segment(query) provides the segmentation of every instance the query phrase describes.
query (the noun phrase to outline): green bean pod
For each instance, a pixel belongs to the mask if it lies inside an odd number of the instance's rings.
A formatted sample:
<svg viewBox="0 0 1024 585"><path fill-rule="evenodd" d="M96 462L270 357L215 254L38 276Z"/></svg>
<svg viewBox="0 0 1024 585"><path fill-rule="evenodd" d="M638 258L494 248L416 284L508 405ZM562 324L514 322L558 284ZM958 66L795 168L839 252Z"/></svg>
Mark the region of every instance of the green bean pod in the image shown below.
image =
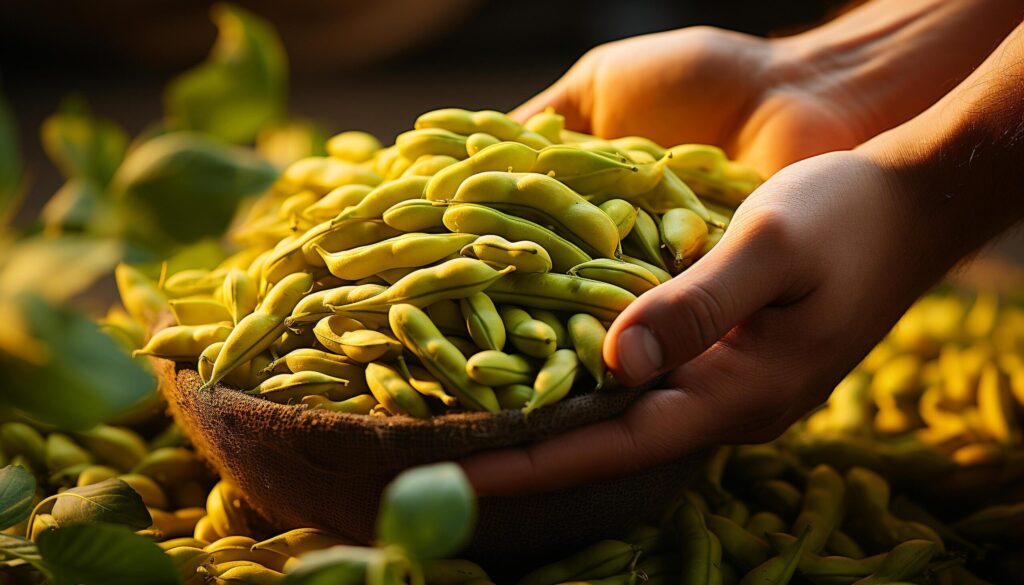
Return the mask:
<svg viewBox="0 0 1024 585"><path fill-rule="evenodd" d="M552 267L552 260L547 251L540 245L531 241L511 242L499 235L485 235L478 237L471 243L463 247L460 253L465 256L476 258L496 267L514 266L517 272L522 273L541 272L549 272Z"/></svg>
<svg viewBox="0 0 1024 585"><path fill-rule="evenodd" d="M556 226L557 231L589 253L604 257L616 257L620 255L618 231L611 218L597 207L558 181L547 176L530 173L484 172L465 179L452 200L456 202L481 204L549 226Z"/></svg>
<svg viewBox="0 0 1024 585"><path fill-rule="evenodd" d="M551 327L543 322L532 318L532 316L524 310L517 307L503 306L499 310L508 339L516 349L525 354L537 358L546 358L557 350L557 335Z"/></svg>
<svg viewBox="0 0 1024 585"><path fill-rule="evenodd" d="M561 237L552 231L533 222L481 205L463 203L449 206L443 217L444 226L453 232L497 235L511 241L531 241L537 243L548 252L552 262L552 269L564 273L573 266L587 261L592 258L577 246Z"/></svg>
<svg viewBox="0 0 1024 585"><path fill-rule="evenodd" d="M537 151L516 142L502 142L483 149L469 158L444 169L432 177L426 188L425 197L431 201L447 201L453 198L464 181L477 174L490 171L523 173L530 170L537 159Z"/></svg>
<svg viewBox="0 0 1024 585"><path fill-rule="evenodd" d="M340 278L351 281L355 281L390 269L416 267L436 262L460 250L478 238L474 235L453 233L437 234L409 233L379 242L335 253L330 253L317 246L313 248L320 254L331 273Z"/></svg>
<svg viewBox="0 0 1024 585"><path fill-rule="evenodd" d="M471 339L479 348L487 350L500 350L504 348L506 341L506 330L501 316L490 297L481 292L459 299L459 306Z"/></svg>
<svg viewBox="0 0 1024 585"><path fill-rule="evenodd" d="M426 128L411 130L398 135L395 144L400 154L408 160L413 161L423 155L445 155L461 160L467 157L465 136L439 128Z"/></svg>
<svg viewBox="0 0 1024 585"><path fill-rule="evenodd" d="M607 331L598 319L586 313L577 313L568 320L568 333L573 347L583 366L594 379L598 388L601 388L605 380L606 368L603 356L603 345Z"/></svg>
<svg viewBox="0 0 1024 585"><path fill-rule="evenodd" d="M570 391L578 373L580 364L578 357L573 350L563 349L555 352L548 358L538 373L533 385L534 389L534 395L523 410L524 414L528 414L536 409L556 403L566 396Z"/></svg>
<svg viewBox="0 0 1024 585"><path fill-rule="evenodd" d="M624 239L634 227L638 211L636 207L631 203L622 199L609 199L599 205L600 209L608 215L616 225L620 240Z"/></svg>
<svg viewBox="0 0 1024 585"><path fill-rule="evenodd" d="M574 580L578 581L607 578L619 574L627 569L636 559L638 552L632 545L618 540L602 540L587 547L560 561L538 568L520 579L516 585L555 585Z"/></svg>
<svg viewBox="0 0 1024 585"><path fill-rule="evenodd" d="M614 285L567 275L552 273L513 274L506 275L489 286L486 292L491 299L497 302L558 311L583 312L590 314L603 321L611 321L636 299L635 295Z"/></svg>
<svg viewBox="0 0 1024 585"><path fill-rule="evenodd" d="M327 307L339 313L349 314L353 312L385 307L395 304L412 304L418 307L424 307L444 299L455 299L464 298L486 289L514 268L508 267L498 272L481 261L465 258L456 258L438 265L414 271L374 297L343 305L331 305Z"/></svg>
<svg viewBox="0 0 1024 585"><path fill-rule="evenodd" d="M661 219L660 230L661 239L677 264L695 259L702 248L708 236L708 226L697 214L688 209L680 208L675 208L666 212Z"/></svg>
<svg viewBox="0 0 1024 585"><path fill-rule="evenodd" d="M537 370L536 366L529 360L519 355L511 355L497 350L486 350L475 354L467 360L467 373L472 380L487 386L507 386L515 384L528 384L532 383Z"/></svg>
<svg viewBox="0 0 1024 585"><path fill-rule="evenodd" d="M624 261L605 258L598 258L576 266L569 270L570 275L612 284L638 296L660 284L658 277L642 267Z"/></svg>
<svg viewBox="0 0 1024 585"><path fill-rule="evenodd" d="M876 570L869 576L857 581L853 585L878 585L902 582L918 577L924 572L933 557L939 550L935 543L929 540L916 539L903 542L897 545L885 555L884 559Z"/></svg>
<svg viewBox="0 0 1024 585"><path fill-rule="evenodd" d="M460 404L467 409L491 412L498 412L499 406L495 395L492 389L472 381L466 373L466 357L441 334L422 310L410 304L395 304L390 307L389 320L392 330L405 347L418 357L428 371L442 382L447 390L458 399Z"/></svg>
<svg viewBox="0 0 1024 585"><path fill-rule="evenodd" d="M501 409L508 410L519 410L525 407L535 393L532 386L524 384L514 384L509 386L497 387L495 391Z"/></svg>
<svg viewBox="0 0 1024 585"><path fill-rule="evenodd" d="M664 271L668 270L660 251L661 239L658 226L653 217L641 208L638 212L634 227L623 242L624 249L631 255L654 265Z"/></svg>
<svg viewBox="0 0 1024 585"><path fill-rule="evenodd" d="M702 511L688 499L676 510L673 521L681 547L682 577L680 581L689 585L722 584L722 548L717 536L707 528Z"/></svg>
<svg viewBox="0 0 1024 585"><path fill-rule="evenodd" d="M262 397L277 403L285 403L296 402L308 395L321 395L330 392L336 394L344 393L348 381L313 371L305 371L293 374L282 374L271 377L255 388L245 393Z"/></svg>
<svg viewBox="0 0 1024 585"><path fill-rule="evenodd" d="M368 363L365 373L367 383L374 397L377 401L394 414L400 414L423 419L431 417L429 407L420 394L405 381L396 369L377 363Z"/></svg>
<svg viewBox="0 0 1024 585"><path fill-rule="evenodd" d="M410 199L396 204L385 211L382 217L384 223L394 229L408 233L440 230L444 228L442 217L446 209L445 205L424 199Z"/></svg>
<svg viewBox="0 0 1024 585"><path fill-rule="evenodd" d="M187 298L168 300L168 305L178 325L204 325L225 322L233 322L232 314L224 304L209 297L187 297Z"/></svg>
<svg viewBox="0 0 1024 585"><path fill-rule="evenodd" d="M312 277L304 272L287 276L272 287L256 311L244 318L232 331L225 341L225 345L214 365L210 380L203 386L211 387L219 382L227 373L269 348L286 329L284 322L298 302L312 287Z"/></svg>
<svg viewBox="0 0 1024 585"><path fill-rule="evenodd" d="M163 329L154 334L143 348L133 352L134 356L151 356L180 361L197 359L204 349L211 344L225 341L229 337L233 330L229 323L220 323L207 325L191 326L174 326Z"/></svg>

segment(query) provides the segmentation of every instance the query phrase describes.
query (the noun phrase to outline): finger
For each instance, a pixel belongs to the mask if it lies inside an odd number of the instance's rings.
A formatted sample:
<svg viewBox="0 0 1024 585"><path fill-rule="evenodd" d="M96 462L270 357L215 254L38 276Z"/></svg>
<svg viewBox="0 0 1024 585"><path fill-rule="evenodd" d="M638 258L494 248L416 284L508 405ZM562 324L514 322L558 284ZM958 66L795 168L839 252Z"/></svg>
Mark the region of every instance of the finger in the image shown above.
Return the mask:
<svg viewBox="0 0 1024 585"><path fill-rule="evenodd" d="M563 78L512 111L509 115L518 122L525 123L531 116L551 108L557 113L565 117L565 127L571 130L588 133L590 132L590 120L581 110L577 92L573 90L572 82L567 78Z"/></svg>
<svg viewBox="0 0 1024 585"><path fill-rule="evenodd" d="M673 389L650 391L641 396L621 417L580 428L532 446L483 453L463 460L461 464L478 493L487 496L516 495L550 491L621 476L681 457L718 443L742 440L745 432L758 432L763 425L777 419L767 415L784 409L789 404L775 388L759 388L759 395L767 400L757 405L742 395L744 391L761 383L765 366L754 352L740 351L726 344L719 344L689 364L685 374L672 377ZM772 401L782 401L776 409Z"/></svg>
<svg viewBox="0 0 1024 585"><path fill-rule="evenodd" d="M640 385L700 354L755 311L779 298L789 289L790 255L785 253L785 230L771 213L757 215L740 225L734 225L719 244L687 270L670 281L646 293L628 307L611 326L604 350L604 358L613 374L623 383L632 386Z"/></svg>

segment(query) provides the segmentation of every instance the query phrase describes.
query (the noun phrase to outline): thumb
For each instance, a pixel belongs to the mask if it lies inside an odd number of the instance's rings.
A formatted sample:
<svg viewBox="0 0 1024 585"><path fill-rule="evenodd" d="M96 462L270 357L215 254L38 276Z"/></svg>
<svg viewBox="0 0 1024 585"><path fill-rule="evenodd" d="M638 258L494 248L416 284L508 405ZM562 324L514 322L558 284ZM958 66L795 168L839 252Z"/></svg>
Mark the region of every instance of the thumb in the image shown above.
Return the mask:
<svg viewBox="0 0 1024 585"><path fill-rule="evenodd" d="M752 218L745 226L733 225L719 244L682 274L644 294L621 314L612 325L604 349L605 361L618 380L630 386L640 385L696 357L759 309L781 297L786 290L789 256L781 252L779 220Z"/></svg>
<svg viewBox="0 0 1024 585"><path fill-rule="evenodd" d="M570 130L587 133L591 131L590 117L582 111L579 92L574 89L573 77L567 75L543 91L510 112L508 116L521 123L525 123L529 118L550 108L559 114L565 117L565 127Z"/></svg>

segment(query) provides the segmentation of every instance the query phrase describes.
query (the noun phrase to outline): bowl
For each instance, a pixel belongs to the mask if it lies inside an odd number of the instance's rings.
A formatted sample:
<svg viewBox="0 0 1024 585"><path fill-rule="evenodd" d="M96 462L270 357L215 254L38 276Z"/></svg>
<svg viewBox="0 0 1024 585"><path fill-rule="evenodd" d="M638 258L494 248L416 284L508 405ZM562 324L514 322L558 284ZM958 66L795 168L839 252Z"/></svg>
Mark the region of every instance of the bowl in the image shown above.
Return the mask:
<svg viewBox="0 0 1024 585"><path fill-rule="evenodd" d="M599 392L574 397L524 416L520 411L450 414L422 420L405 417L371 417L274 403L222 386L200 392L201 380L193 365L154 360L171 412L203 456L225 478L237 485L252 508L277 530L315 526L360 543L371 543L380 494L387 483L399 472L418 465L460 458L482 450L529 444L621 413L643 390L635 389ZM679 460L617 479L556 491L522 496L480 498L477 528L466 556L480 561L513 562L544 557L604 538L622 537L631 527L658 517L675 498L698 461L692 458Z"/></svg>

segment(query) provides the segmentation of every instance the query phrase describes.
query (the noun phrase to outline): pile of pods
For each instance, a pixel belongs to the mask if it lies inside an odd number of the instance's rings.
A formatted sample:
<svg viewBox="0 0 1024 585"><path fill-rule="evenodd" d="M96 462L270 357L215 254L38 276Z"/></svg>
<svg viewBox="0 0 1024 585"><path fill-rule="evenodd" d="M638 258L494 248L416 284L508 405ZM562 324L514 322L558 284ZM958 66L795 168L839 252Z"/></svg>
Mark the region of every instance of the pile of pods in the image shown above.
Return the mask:
<svg viewBox="0 0 1024 585"><path fill-rule="evenodd" d="M177 323L155 334L137 354L195 363L207 387L223 383L269 400L349 413L424 418L453 411L534 410L559 401L574 391L587 392L614 384L606 372L601 350L608 324L636 298L689 266L719 241L739 203L761 182L757 175L709 145L683 145L667 149L639 136L606 140L565 130L562 116L548 110L521 124L498 112L445 109L424 114L388 148L363 132L345 132L327 141L328 156L302 159L287 167L271 190L248 209L231 234L241 249L212 270L184 270L153 283L128 265L118 268L118 284L128 313L147 318L169 307Z"/></svg>

